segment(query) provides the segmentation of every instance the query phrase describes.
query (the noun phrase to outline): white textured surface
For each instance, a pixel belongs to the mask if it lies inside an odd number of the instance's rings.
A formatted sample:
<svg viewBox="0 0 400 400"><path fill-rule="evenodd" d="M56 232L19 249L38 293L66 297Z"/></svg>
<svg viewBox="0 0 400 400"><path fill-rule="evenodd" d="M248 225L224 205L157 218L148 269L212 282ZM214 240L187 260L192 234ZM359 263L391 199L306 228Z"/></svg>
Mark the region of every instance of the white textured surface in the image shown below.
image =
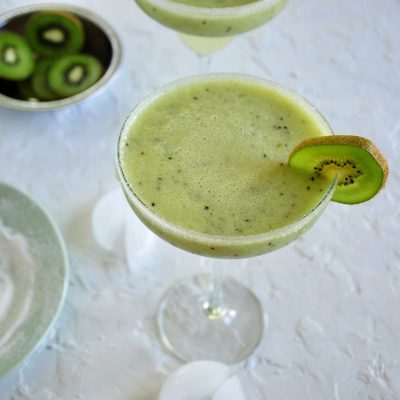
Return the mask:
<svg viewBox="0 0 400 400"><path fill-rule="evenodd" d="M210 71L245 72L276 80L302 94L320 109L337 133L361 134L374 140L387 156L392 169L386 190L370 202L355 207L331 203L319 222L303 238L279 251L247 261L234 261L228 273L249 284L262 300L269 313L269 331L256 354L235 368L249 399L323 400L400 400L400 251L399 247L400 207L400 79L400 0L292 0L285 11L267 26L242 36L214 57ZM36 352L23 366L0 381L0 400L155 400L161 384L180 364L158 345L153 318L160 296L178 278L199 272L196 257L172 248L155 238L154 253L143 256L134 268L128 268L124 260L99 248L91 233L90 213L97 199L117 186L114 171L114 150L119 129L132 106L153 89L176 78L196 73L197 58L181 44L174 33L149 20L131 0L70 0L74 4L90 7L112 23L124 42L125 57L118 77L104 94L66 110L36 114L0 109L0 179L31 193L54 217L61 228L69 247L72 269L70 289L65 307L47 346ZM34 1L1 0L0 11Z"/></svg>

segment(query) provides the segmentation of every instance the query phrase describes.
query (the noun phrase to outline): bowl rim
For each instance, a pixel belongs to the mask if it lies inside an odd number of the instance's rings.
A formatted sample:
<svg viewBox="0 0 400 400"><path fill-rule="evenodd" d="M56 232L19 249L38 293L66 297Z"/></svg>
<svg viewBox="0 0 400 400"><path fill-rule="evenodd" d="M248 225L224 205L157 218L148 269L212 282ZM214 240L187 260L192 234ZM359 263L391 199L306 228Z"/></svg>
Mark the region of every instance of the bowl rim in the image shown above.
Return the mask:
<svg viewBox="0 0 400 400"><path fill-rule="evenodd" d="M46 10L60 10L69 12L77 15L77 16L88 20L97 26L107 37L110 42L111 48L111 59L110 63L102 77L95 83L87 89L75 95L63 99L48 101L29 101L17 99L0 93L0 106L4 106L9 108L26 111L47 111L61 109L79 103L88 97L98 93L105 88L106 85L114 75L121 62L121 42L116 32L110 23L88 9L83 7L62 3L38 3L15 8L0 14L0 29L4 27L12 18L35 12Z"/></svg>

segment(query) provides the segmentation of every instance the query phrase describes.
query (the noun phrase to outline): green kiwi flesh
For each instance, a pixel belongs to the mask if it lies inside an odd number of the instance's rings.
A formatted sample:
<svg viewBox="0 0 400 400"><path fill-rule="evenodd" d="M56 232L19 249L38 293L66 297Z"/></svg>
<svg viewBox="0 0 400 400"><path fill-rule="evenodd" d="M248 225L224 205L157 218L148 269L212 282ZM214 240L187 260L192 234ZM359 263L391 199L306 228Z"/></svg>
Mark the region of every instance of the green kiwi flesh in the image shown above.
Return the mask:
<svg viewBox="0 0 400 400"><path fill-rule="evenodd" d="M54 100L61 97L53 91L50 87L48 81L48 76L49 70L53 63L53 60L49 59L42 59L36 64L34 72L31 81L32 88L38 99L45 101Z"/></svg>
<svg viewBox="0 0 400 400"><path fill-rule="evenodd" d="M81 23L79 19L70 13L54 11L34 14L28 21L26 25L26 36L29 43L34 50L39 54L46 57L55 57L67 54L71 54L79 52L82 48L84 43L84 31Z"/></svg>
<svg viewBox="0 0 400 400"><path fill-rule="evenodd" d="M388 166L387 162L377 147L369 140L363 137L346 135L334 135L313 138L303 141L293 149L289 157L289 166L308 172L311 183L322 177L330 179L338 178L336 189L332 197L333 201L350 204L360 203L369 200L378 193L385 183L388 173Z"/></svg>
<svg viewBox="0 0 400 400"><path fill-rule="evenodd" d="M88 88L96 82L101 76L103 72L103 68L100 62L93 56L82 54L78 54L76 55L68 55L55 60L49 71L48 80L50 88L61 96L69 96L74 95Z"/></svg>
<svg viewBox="0 0 400 400"><path fill-rule="evenodd" d="M24 38L19 35L12 32L2 31L0 34L0 78L17 81L26 79L32 74L34 67L34 60L32 52Z"/></svg>

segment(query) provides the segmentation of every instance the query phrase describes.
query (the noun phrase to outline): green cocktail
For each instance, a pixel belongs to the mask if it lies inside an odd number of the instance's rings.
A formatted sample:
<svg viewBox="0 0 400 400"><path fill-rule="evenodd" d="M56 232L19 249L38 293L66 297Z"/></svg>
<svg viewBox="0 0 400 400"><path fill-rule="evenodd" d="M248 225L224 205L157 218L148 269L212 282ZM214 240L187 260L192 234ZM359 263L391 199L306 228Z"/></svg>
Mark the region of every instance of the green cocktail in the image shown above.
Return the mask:
<svg viewBox="0 0 400 400"><path fill-rule="evenodd" d="M182 40L200 54L207 54L216 51L228 43L231 37L241 33L249 31L265 23L271 19L283 9L288 0L198 0L135 0L145 13L158 22L183 34Z"/></svg>
<svg viewBox="0 0 400 400"><path fill-rule="evenodd" d="M330 127L318 112L299 96L271 82L241 75L214 74L189 78L167 86L148 98L135 109L124 125L118 145L118 168L123 188L130 204L141 220L158 235L172 244L190 252L217 258L249 257L274 250L295 239L317 220L332 195L335 184L325 179L311 180L309 176L287 166L288 153L298 143L307 138L331 134ZM207 347L210 343L206 339L210 329L206 324L199 330L201 338L193 347L202 350L198 355L189 350L180 351L173 338L181 338L186 334L176 331L177 323L166 319L162 312L159 322L164 341L183 359L192 359L206 356L232 362L244 357L256 346L262 332L262 320L258 303L250 292L234 285L225 289L226 304L231 308L220 309L219 299L211 298L205 307L208 319L203 316L203 320L220 319L220 330L216 334L231 349L238 347L236 336L247 336L242 331L252 326L250 344L233 357L227 353L218 358L215 346ZM172 302L176 308L179 303L199 305L198 297L182 300L182 287L168 297L163 306L164 311ZM235 310L235 318L227 325L222 322L231 310ZM246 323L239 320L243 303L246 308ZM253 307L254 320L247 321ZM241 296L247 299L236 304ZM213 286L220 285L217 278Z"/></svg>
<svg viewBox="0 0 400 400"><path fill-rule="evenodd" d="M318 212L303 226L294 227L324 199L332 183L326 180L310 181L309 177L287 166L288 154L293 147L305 138L330 134L330 128L318 112L301 98L276 85L245 78L240 79L220 76L199 79L169 87L160 95L151 98L134 113L125 126L120 145L121 170L127 184L140 201L140 206L131 200L132 206L144 223L167 241L190 252L213 257L247 257L271 251L293 240L318 217Z"/></svg>

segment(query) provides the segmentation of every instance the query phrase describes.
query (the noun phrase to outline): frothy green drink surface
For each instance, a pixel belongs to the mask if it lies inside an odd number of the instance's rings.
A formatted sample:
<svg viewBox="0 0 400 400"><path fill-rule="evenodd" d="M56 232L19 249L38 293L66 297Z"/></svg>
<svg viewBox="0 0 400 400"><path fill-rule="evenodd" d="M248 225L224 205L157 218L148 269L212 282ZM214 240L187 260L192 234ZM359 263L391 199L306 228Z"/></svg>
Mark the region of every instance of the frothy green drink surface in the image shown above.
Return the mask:
<svg viewBox="0 0 400 400"><path fill-rule="evenodd" d="M249 4L254 3L261 0L172 0L173 2L191 6L198 7L216 8L235 7Z"/></svg>
<svg viewBox="0 0 400 400"><path fill-rule="evenodd" d="M146 206L169 222L192 231L221 236L242 236L262 233L285 226L300 219L316 206L326 194L330 183L324 180L316 182L288 167L286 162L291 149L303 139L330 133L328 127L312 109L279 89L258 84L252 81L227 79L200 81L168 91L149 104L136 118L121 143L120 157L124 176L135 193Z"/></svg>

